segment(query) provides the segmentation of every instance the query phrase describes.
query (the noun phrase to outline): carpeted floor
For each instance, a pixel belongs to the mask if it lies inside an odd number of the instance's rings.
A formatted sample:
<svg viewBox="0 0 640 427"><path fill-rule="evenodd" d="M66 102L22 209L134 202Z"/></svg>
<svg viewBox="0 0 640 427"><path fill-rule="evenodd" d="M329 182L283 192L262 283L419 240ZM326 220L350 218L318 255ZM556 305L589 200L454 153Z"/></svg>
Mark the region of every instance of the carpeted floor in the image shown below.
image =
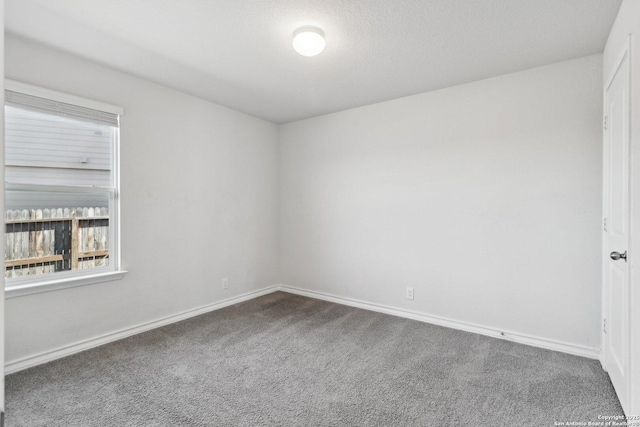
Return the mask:
<svg viewBox="0 0 640 427"><path fill-rule="evenodd" d="M623 415L607 376L597 361L545 350L368 311L278 292L123 340L8 376L6 380L7 427L65 426L471 426L553 426L555 421L598 421L598 415Z"/></svg>

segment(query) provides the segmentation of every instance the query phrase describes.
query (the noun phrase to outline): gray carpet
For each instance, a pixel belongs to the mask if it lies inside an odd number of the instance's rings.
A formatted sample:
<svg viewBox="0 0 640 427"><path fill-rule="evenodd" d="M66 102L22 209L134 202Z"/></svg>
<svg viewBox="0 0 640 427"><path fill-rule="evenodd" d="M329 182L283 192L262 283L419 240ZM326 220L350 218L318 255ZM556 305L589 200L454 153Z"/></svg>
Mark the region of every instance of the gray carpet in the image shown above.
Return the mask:
<svg viewBox="0 0 640 427"><path fill-rule="evenodd" d="M555 421L598 421L598 415L623 415L607 376L596 361L312 299L278 292L7 376L6 383L6 410L8 427L31 426L413 426L553 426Z"/></svg>

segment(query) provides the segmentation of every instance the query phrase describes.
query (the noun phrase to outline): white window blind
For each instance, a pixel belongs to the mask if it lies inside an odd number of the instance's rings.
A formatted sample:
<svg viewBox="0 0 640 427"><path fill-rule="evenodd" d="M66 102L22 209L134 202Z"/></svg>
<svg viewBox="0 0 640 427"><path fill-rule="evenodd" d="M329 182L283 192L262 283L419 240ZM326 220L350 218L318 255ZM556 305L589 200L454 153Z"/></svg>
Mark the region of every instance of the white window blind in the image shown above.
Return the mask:
<svg viewBox="0 0 640 427"><path fill-rule="evenodd" d="M10 90L5 90L5 103L7 105L44 113L52 114L77 120L118 127L118 115L113 113L101 111L94 109L52 100Z"/></svg>

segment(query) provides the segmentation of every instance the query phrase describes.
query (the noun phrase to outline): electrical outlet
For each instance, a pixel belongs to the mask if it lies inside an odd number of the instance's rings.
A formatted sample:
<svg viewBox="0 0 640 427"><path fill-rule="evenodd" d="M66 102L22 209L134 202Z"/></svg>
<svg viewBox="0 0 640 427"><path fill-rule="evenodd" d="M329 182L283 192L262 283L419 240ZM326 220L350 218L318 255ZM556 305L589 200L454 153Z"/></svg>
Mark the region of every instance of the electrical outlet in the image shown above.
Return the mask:
<svg viewBox="0 0 640 427"><path fill-rule="evenodd" d="M414 298L414 288L412 287L407 287L406 290L406 298L410 300L413 300Z"/></svg>
<svg viewBox="0 0 640 427"><path fill-rule="evenodd" d="M229 283L228 278L223 278L222 281L222 289L228 289L229 285Z"/></svg>

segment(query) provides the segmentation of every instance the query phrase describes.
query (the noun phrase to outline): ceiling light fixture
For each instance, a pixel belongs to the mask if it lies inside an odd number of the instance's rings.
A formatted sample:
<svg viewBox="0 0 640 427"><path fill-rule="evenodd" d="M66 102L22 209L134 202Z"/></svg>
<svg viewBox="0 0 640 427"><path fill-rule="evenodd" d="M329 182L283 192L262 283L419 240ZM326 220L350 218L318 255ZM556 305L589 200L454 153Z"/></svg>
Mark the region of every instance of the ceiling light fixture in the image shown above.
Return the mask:
<svg viewBox="0 0 640 427"><path fill-rule="evenodd" d="M293 34L293 48L300 54L308 57L317 55L323 51L326 45L324 37L324 32L319 28L311 26L304 26L295 30Z"/></svg>

